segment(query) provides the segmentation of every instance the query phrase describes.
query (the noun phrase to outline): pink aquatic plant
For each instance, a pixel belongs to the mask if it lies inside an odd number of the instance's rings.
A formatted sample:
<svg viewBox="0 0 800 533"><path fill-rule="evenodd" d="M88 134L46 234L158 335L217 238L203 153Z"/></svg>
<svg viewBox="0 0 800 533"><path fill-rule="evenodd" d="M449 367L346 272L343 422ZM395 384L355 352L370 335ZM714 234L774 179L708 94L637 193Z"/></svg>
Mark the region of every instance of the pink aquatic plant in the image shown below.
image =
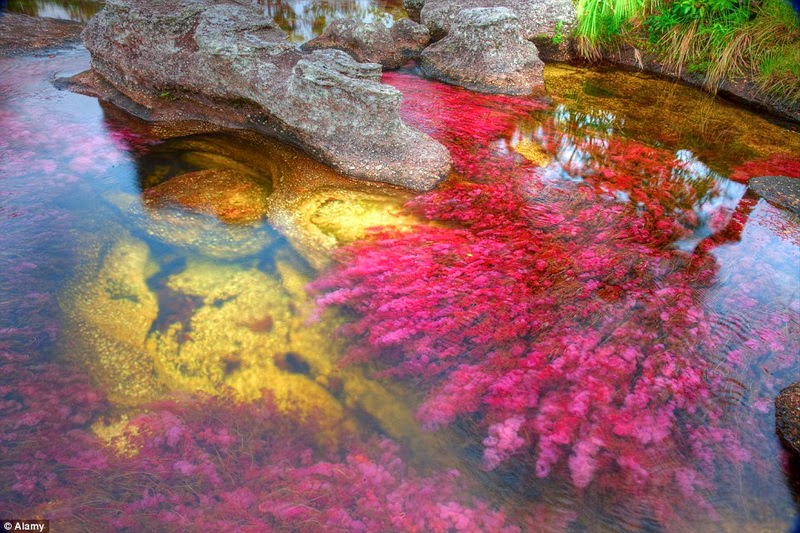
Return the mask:
<svg viewBox="0 0 800 533"><path fill-rule="evenodd" d="M306 531L518 531L507 525L506 515L464 495L457 471L421 477L400 458L398 446L386 439L359 440L341 433L335 442L320 443L314 421L300 422L277 411L269 400L242 405L227 399L210 399L189 405L170 403L153 406L153 411L131 420L124 446L137 451L135 456L114 456L105 472L86 483L81 493L52 511L55 516L72 516L91 521L103 527L135 530L148 529L155 523L174 528L231 528L250 531L270 531L291 528ZM89 511L101 501L103 512Z"/></svg>
<svg viewBox="0 0 800 533"><path fill-rule="evenodd" d="M516 117L538 108L527 100L496 114L493 100L394 73L383 78L415 97L404 108L406 120L426 128L450 149L461 178L412 201L408 208L439 224L408 233L382 232L339 251L339 265L313 284L321 308L337 305L354 313L342 332L355 340L348 361L381 361L386 375L423 384L428 392L417 413L428 429L467 421L483 430L483 466L488 469L529 467L530 477L567 477L577 490L609 494L623 505L648 508L661 524L678 526L676 510L715 514L706 496L731 467L753 461L753 449L728 421L724 402L726 356L750 361L765 353L761 341L740 342L721 333L715 312L704 304L719 271L711 254L684 252L671 245L691 235L699 223L695 208L709 198L710 177L702 188L681 177L687 166L665 150L622 139L604 140L599 151L573 140L586 156L581 164L557 163L559 172L580 179L571 181L546 179L555 169L538 169L503 149L502 136L510 135ZM793 314L771 314L768 329L788 344L770 343L771 356L797 354L797 341L791 341Z"/></svg>

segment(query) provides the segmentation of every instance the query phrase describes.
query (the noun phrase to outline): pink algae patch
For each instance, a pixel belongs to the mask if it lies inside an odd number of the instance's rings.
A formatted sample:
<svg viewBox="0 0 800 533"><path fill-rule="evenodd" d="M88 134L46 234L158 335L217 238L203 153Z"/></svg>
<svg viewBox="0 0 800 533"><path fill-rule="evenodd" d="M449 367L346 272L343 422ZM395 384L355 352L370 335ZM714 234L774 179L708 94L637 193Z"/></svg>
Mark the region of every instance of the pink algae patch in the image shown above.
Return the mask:
<svg viewBox="0 0 800 533"><path fill-rule="evenodd" d="M680 177L690 167L668 151L617 137L595 142L572 139L585 156L578 165L570 161L559 164L560 171L579 180L551 183L543 177L552 170L536 168L494 142L512 133L515 121L543 107L537 101L481 96L398 73L383 77L406 94L404 119L426 130L451 150L457 175L439 189L415 199L407 207L439 225L404 234L387 231L339 251L339 264L314 284L322 307L338 305L356 313L342 333L357 340L348 357L352 361L380 360L386 375L421 383L429 390L417 414L429 429L466 421L483 430L483 466L488 469L527 469L529 477L569 479L576 490L601 492L608 501L643 507L665 527L681 528L678 516L716 514L707 495L724 480L734 465L763 465L751 435L730 423L724 403L719 401L728 385L720 368L728 368L727 353L738 362L770 358L784 368L799 350L795 315L790 309L772 309L752 325L759 333L746 343L720 328L717 314L704 303L720 268L706 245L685 253L673 245L699 227L697 208L704 200L699 187ZM554 154L561 142L556 127L544 125L541 143ZM750 297L733 295L724 305L733 310ZM618 191L624 191L630 201L617 201Z"/></svg>
<svg viewBox="0 0 800 533"><path fill-rule="evenodd" d="M783 176L795 178L800 178L800 159L778 154L776 154L762 160L747 162L733 169L729 179L745 183L752 177L765 176Z"/></svg>

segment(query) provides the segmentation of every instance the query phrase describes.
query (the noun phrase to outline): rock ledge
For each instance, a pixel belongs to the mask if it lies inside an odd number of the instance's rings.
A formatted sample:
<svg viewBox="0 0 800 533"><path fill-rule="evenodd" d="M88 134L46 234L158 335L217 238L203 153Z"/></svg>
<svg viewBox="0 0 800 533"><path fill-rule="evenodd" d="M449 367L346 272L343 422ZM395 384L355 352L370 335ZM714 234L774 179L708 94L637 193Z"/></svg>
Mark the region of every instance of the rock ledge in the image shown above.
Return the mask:
<svg viewBox="0 0 800 533"><path fill-rule="evenodd" d="M92 58L91 63L98 87L106 81L125 98L110 94L108 85L95 90L100 97L117 103L130 99L126 108L151 120L203 120L225 127L253 129L295 144L322 162L351 177L389 183L417 190L430 190L450 172L450 158L445 148L424 134L404 124L399 115L401 92L380 83L380 64L360 64L339 50L324 50L305 55L286 39L286 34L250 5L209 0L109 0L103 10L91 20L82 36ZM81 81L85 83L92 78L84 76Z"/></svg>

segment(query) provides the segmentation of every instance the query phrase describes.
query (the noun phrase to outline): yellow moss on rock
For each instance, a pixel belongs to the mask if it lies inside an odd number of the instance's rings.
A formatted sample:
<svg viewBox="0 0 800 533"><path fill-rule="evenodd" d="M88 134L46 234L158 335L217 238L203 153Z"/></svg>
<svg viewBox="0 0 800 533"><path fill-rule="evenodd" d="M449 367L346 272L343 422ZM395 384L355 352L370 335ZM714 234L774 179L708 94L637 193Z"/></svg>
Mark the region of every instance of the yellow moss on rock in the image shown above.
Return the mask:
<svg viewBox="0 0 800 533"><path fill-rule="evenodd" d="M264 217L267 207L267 199L271 191L243 173L232 170L209 169L183 174L172 178L156 186L146 189L143 194L145 206L152 208L179 206L190 211L211 215L226 223L239 224L254 222Z"/></svg>
<svg viewBox="0 0 800 533"><path fill-rule="evenodd" d="M402 211L402 205L409 194L378 187L365 186L333 187L316 184L311 190L295 191L278 189L270 199L269 218L303 256L316 268L321 269L328 264L331 251L339 245L365 238L370 228L381 227L390 227L407 230L422 222L417 218Z"/></svg>
<svg viewBox="0 0 800 533"><path fill-rule="evenodd" d="M529 161L539 166L544 167L548 165L551 159L550 157L539 143L527 138L520 139L520 141L513 145L513 149Z"/></svg>
<svg viewBox="0 0 800 533"><path fill-rule="evenodd" d="M64 316L64 356L86 366L96 381L107 390L111 400L123 404L140 402L155 398L162 390L154 377L152 360L143 353L144 342L158 313L158 303L154 294L146 284L146 279L158 269L150 259L148 247L143 243L125 234L103 254L103 243L89 240L83 243L83 263L74 280L58 297Z"/></svg>

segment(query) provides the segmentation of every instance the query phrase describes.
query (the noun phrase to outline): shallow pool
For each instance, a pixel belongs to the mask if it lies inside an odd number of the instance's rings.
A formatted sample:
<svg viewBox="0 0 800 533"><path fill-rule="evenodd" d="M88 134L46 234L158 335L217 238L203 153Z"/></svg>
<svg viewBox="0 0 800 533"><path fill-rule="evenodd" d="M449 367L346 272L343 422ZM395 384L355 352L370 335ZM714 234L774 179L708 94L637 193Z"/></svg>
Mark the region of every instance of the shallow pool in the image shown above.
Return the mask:
<svg viewBox="0 0 800 533"><path fill-rule="evenodd" d="M186 125L148 125L90 98L54 89L51 80L88 69L88 54L78 48L44 56L0 57L0 449L0 510L4 516L49 518L66 530L183 530L190 528L325 530L786 531L798 509L790 485L797 477L774 436L773 398L800 375L800 219L747 191L750 176L778 174L800 177L800 134L694 90L639 74L547 66L548 98L532 99L480 95L422 79L411 69L385 74L383 80L404 92L403 118L449 147L455 172L428 195L348 180L281 143L238 132L202 132Z"/></svg>

